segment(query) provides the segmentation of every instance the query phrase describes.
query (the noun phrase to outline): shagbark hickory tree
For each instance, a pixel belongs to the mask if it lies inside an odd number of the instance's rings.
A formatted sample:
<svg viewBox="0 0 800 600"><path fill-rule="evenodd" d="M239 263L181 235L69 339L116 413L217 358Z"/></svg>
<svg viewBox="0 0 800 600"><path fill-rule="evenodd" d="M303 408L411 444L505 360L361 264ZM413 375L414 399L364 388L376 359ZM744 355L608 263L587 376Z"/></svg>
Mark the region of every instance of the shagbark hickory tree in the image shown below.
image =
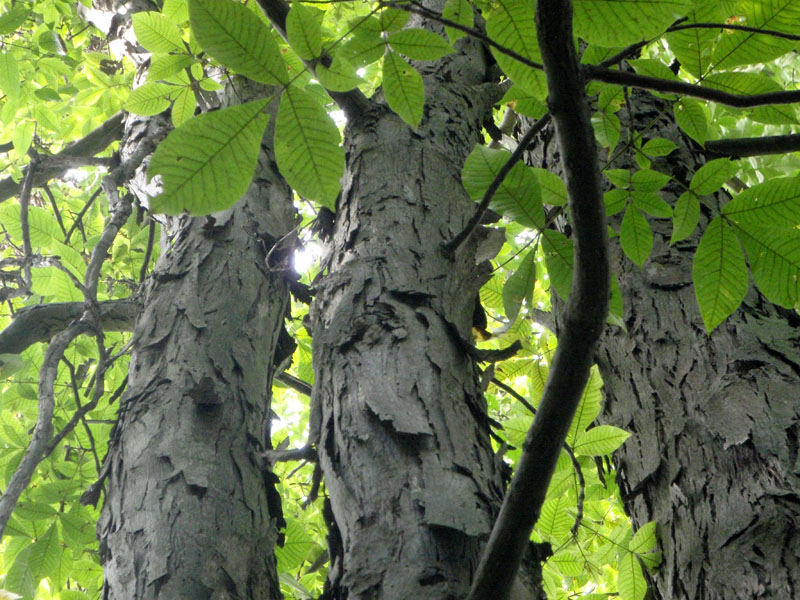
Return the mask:
<svg viewBox="0 0 800 600"><path fill-rule="evenodd" d="M800 420L800 198L797 66L798 0L664 1L459 0L285 3L281 0L44 1L0 3L1 223L0 386L0 588L8 597L77 599L452 598L645 598L795 598L800 584L798 424Z"/></svg>

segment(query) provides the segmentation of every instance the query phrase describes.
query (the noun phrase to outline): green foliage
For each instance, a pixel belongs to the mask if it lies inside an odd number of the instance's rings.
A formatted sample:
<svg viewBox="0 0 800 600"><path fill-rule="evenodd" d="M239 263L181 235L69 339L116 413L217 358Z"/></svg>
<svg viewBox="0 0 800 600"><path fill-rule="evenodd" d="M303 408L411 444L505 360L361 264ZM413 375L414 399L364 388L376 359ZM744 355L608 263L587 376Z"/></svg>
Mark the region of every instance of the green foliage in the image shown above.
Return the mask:
<svg viewBox="0 0 800 600"><path fill-rule="evenodd" d="M153 155L147 177L159 176L163 192L150 203L154 211L202 215L228 208L245 192L254 173L263 134L274 135L275 161L288 184L315 208L304 206L303 232L319 206L334 208L345 166L339 125L329 93L359 89L368 96L380 86L388 107L414 129L425 120L426 88L420 70L453 53L466 33L446 26L445 35L408 25L410 13L366 3L291 4L285 43L249 3L212 0L165 0L161 11L133 14L133 34L150 55L149 68L133 89L135 66L128 57L113 55L102 33L80 21L71 2L38 0L0 4L0 74L1 170L19 183L31 152L55 154L122 109L142 116L168 112L175 128ZM634 264L646 269L665 218L671 220L669 243L694 248L693 282L702 321L709 334L737 309L748 290L750 277L767 300L793 310L800 306L800 160L797 155L736 161L714 159L682 179L668 168L678 146L657 128L660 115L640 131L627 132L629 91L617 85L590 83L595 134L604 162L606 212L623 251ZM796 41L726 28L666 31L674 23L725 22L793 33L800 18L800 2L780 0L700 3L682 0L648 2L575 0L575 29L586 63L596 63L629 43L651 40L630 64L638 74L741 94L776 92L793 86ZM566 300L572 283L573 242L550 225L568 216L566 187L558 174L517 163L499 185L490 207L502 216L507 240L495 261L495 274L480 292L494 337L485 344L496 349L519 339L524 350L495 366L496 379L513 391L490 385L487 402L510 447L504 456L513 468L532 417L518 397L537 407L556 340L537 323L537 312L551 309L550 291ZM598 594L638 600L646 591L644 572L660 563L655 522L643 525L635 534L626 520L608 456L628 439L628 432L595 422L601 410L601 380L593 371L570 430L533 537L551 543L556 551L543 568L548 597L565 598L591 588ZM24 596L69 600L98 597L102 578L94 532L98 511L77 501L96 479L116 412L112 394L126 381L127 359L123 354L104 374L105 394L38 469L10 521L0 548L0 587ZM9 296L5 305L17 309L42 302L85 301L80 283L109 214L105 197L93 198L103 173L96 167L83 167L79 173L34 193L23 229L18 202L8 200L0 208L0 259L18 265L26 237L41 263L32 268L27 295ZM500 102L522 115L539 119L547 110L547 84L540 69L532 0L479 1L494 58L512 83ZM302 508L312 481L311 466L276 465L287 521L286 544L275 552L286 597L313 598L322 590L327 568L310 568L323 552L325 527L318 503ZM0 489L5 489L27 446L36 416L37 384L45 348L39 343L19 355L0 355ZM681 130L699 144L726 137L772 135L800 122L796 103L738 109L664 92ZM149 225L132 216L122 229L103 268L98 300L127 298L152 263ZM55 384L55 430L62 431L78 407L90 401L97 386L99 352L90 338L79 338L69 347ZM509 149L475 145L460 173L466 193L477 203L511 156ZM308 411L295 392L276 383L274 408L281 417L272 437L299 446L307 437ZM195 115L227 77L226 69L268 86L263 99ZM310 341L300 322L306 309L297 304L291 329L298 342L292 374L313 383ZM469 29L475 22L472 2L446 0L443 16ZM612 279L612 324L622 326L626 315L616 278ZM106 333L105 345L119 351L130 339L130 334ZM268 129L267 104L280 98L274 130ZM636 168L614 168L621 156ZM319 59L326 52L334 59L326 68ZM309 284L318 266L302 274ZM0 328L9 324L10 314L2 313Z"/></svg>
<svg viewBox="0 0 800 600"><path fill-rule="evenodd" d="M267 101L263 99L203 114L172 131L154 154L148 170L148 178L161 175L164 191L153 199L151 205L154 211L177 214L184 210L197 214L206 214L227 208L243 195L252 179L257 162L259 145L269 117L264 111Z"/></svg>

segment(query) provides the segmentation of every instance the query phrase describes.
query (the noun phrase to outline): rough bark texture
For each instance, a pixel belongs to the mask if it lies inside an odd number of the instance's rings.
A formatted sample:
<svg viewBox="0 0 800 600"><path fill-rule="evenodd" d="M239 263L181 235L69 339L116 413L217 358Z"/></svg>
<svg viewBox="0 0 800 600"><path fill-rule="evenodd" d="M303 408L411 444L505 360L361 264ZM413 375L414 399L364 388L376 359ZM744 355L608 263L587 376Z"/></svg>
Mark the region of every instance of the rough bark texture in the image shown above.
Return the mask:
<svg viewBox="0 0 800 600"><path fill-rule="evenodd" d="M255 179L245 196L231 209L206 218L181 217L167 220L172 239L162 241L163 252L147 285L143 311L137 320L127 391L121 402L119 421L110 441L108 491L98 527L106 578L103 598L124 600L139 599L280 599L273 549L278 536L276 528L281 505L260 455L268 444L270 391L274 372L273 360L287 310L288 292L284 274L267 269L265 257L272 244L295 225L290 191L276 172L269 150L264 148ZM150 133L128 130L128 141ZM155 125L152 119L142 124L151 131Z"/></svg>
<svg viewBox="0 0 800 600"><path fill-rule="evenodd" d="M328 261L329 272L317 293L313 316L315 381L312 414L312 436L319 431L318 450L333 513L329 538L331 561L326 598L446 599L464 597L503 496L502 468L491 449L478 369L460 342L469 339L475 296L489 274L488 261L502 242L502 233L480 230L450 258L443 253L440 245L456 236L475 209L459 182L462 163L480 137L481 121L494 98L482 84L485 66L481 49L466 40L461 52L425 72L426 102L424 122L415 132L382 105L349 124L346 132L347 172ZM526 597L535 597L529 586Z"/></svg>
<svg viewBox="0 0 800 600"><path fill-rule="evenodd" d="M800 465L798 461L798 422L800 418L800 319L796 313L771 305L752 286L742 306L708 337L703 327L692 284L692 260L704 226L726 198L707 197L698 234L670 248L671 221L649 219L656 238L651 257L641 269L624 257L617 240L612 245L612 264L622 290L627 331L609 328L596 358L603 377L606 400L604 420L634 433L617 454L618 478L628 512L637 526L655 519L665 560L652 579L657 597L672 600L748 598L793 599L800 593ZM638 131L647 130L644 138L665 137L677 143L680 149L654 165L685 185L705 160L701 150L677 130L669 107L646 94L631 96L633 122ZM685 188L676 182L661 194L672 203ZM626 154L610 166L630 169L632 156Z"/></svg>

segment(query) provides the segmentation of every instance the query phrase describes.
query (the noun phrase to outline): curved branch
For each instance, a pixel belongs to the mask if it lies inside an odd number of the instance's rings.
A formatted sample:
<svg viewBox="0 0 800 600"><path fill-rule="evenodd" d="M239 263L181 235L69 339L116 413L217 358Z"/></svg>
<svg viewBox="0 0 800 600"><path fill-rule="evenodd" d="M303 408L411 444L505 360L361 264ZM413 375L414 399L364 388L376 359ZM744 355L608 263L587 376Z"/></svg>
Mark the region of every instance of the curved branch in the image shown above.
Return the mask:
<svg viewBox="0 0 800 600"><path fill-rule="evenodd" d="M48 341L59 332L64 330L75 320L82 316L85 306L84 302L64 302L29 306L19 310L9 325L0 332L0 354L19 354L35 343ZM104 331L130 331L140 307L134 299L100 301L100 325Z"/></svg>
<svg viewBox="0 0 800 600"><path fill-rule="evenodd" d="M595 347L603 330L608 308L610 281L607 234L601 182L588 103L573 42L572 23L572 3L568 0L539 0L536 7L537 32L548 84L550 110L558 136L574 229L574 269L571 289L556 350L539 409L523 445L523 451L472 585L468 600L502 600L507 598L523 552L542 507L551 477L590 372Z"/></svg>
<svg viewBox="0 0 800 600"><path fill-rule="evenodd" d="M706 149L711 152L738 158L774 154L781 154L800 151L800 134L789 134L776 136L767 136L755 138L740 138L713 140L705 143Z"/></svg>
<svg viewBox="0 0 800 600"><path fill-rule="evenodd" d="M800 41L800 35L795 35L774 30L762 29L745 25L729 24L700 22L702 23L692 23L676 25L669 27L666 33L689 29L719 29L741 31L762 34L795 41Z"/></svg>
<svg viewBox="0 0 800 600"><path fill-rule="evenodd" d="M98 163L98 159L90 158L107 147L111 142L121 139L123 131L123 125L124 113L120 112L110 118L83 138L71 144L58 153L49 157L41 157L36 173L33 179L33 187L39 187L54 178L61 177L72 167ZM9 177L0 181L0 203L18 194L20 190L20 184ZM27 168L22 171L27 173Z"/></svg>
<svg viewBox="0 0 800 600"><path fill-rule="evenodd" d="M583 65L583 74L589 79L659 92L680 94L720 103L738 108L747 108L775 104L790 104L800 102L800 90L783 91L749 95L741 95L680 81L672 81L638 74L630 72L614 70L596 65Z"/></svg>
<svg viewBox="0 0 800 600"><path fill-rule="evenodd" d="M472 233L481 221L493 197L511 170L522 158L529 145L535 137L550 121L550 116L548 112L536 122L526 133L510 157L502 166L493 180L488 187L475 213L461 232L444 246L445 252L454 253L458 248Z"/></svg>

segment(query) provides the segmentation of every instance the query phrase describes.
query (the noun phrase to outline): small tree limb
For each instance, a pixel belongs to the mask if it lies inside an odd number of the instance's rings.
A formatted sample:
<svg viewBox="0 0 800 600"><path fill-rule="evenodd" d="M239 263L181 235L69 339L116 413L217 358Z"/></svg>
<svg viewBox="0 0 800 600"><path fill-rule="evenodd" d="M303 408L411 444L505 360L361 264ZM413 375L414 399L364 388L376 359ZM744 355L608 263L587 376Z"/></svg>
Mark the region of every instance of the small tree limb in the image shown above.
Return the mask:
<svg viewBox="0 0 800 600"><path fill-rule="evenodd" d="M571 291L566 307L557 347L539 408L523 445L523 451L472 585L468 600L504 600L508 597L522 554L541 509L552 474L589 375L595 347L603 330L607 314L610 285L607 232L600 174L584 83L573 43L572 20L572 3L568 0L538 0L536 8L537 32L549 90L548 106L557 132L563 164L573 226L574 252L574 267Z"/></svg>
<svg viewBox="0 0 800 600"><path fill-rule="evenodd" d="M708 151L737 158L774 154L783 154L800 151L800 134L786 134L788 135L768 136L753 138L739 138L725 139L706 141L705 146Z"/></svg>
<svg viewBox="0 0 800 600"><path fill-rule="evenodd" d="M32 183L33 187L39 187L53 178L62 177L67 170L77 165L96 164L98 159L90 158L107 147L111 142L121 139L123 132L123 125L124 113L117 113L83 138L69 145L60 152L50 157L40 157L40 164ZM18 194L22 185L9 177L0 181L0 203ZM27 172L28 166L22 172Z"/></svg>

